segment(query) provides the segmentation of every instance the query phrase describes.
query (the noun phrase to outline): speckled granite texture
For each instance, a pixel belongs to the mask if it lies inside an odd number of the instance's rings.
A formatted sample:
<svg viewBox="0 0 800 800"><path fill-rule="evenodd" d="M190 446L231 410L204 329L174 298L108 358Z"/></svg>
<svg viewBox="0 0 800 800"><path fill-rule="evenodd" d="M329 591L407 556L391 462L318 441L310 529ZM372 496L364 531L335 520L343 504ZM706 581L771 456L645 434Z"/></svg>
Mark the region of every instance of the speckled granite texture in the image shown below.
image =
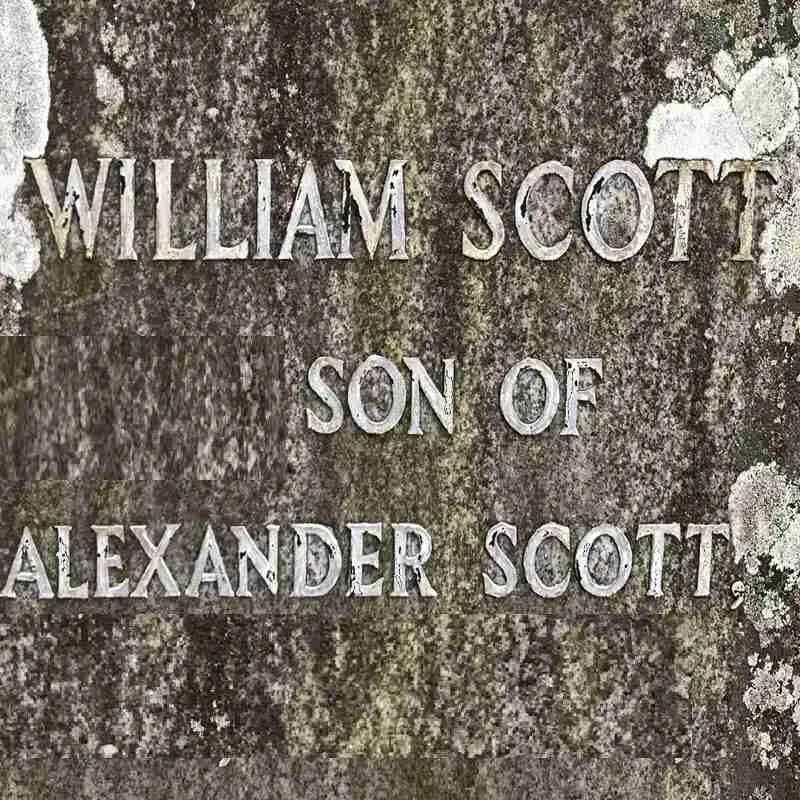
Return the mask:
<svg viewBox="0 0 800 800"><path fill-rule="evenodd" d="M205 523L216 525L224 553L234 558L225 525L314 520L341 530L348 520L417 521L435 536L430 574L438 599L289 599L285 570L278 598L174 600L0 601L0 798L300 798L778 800L800 793L800 562L778 558L768 535L798 542L800 359L796 346L800 301L795 265L800 149L793 132L763 133L745 75L759 63L787 108L800 73L800 8L782 0L307 3L253 0L33 0L49 53L50 113L45 154L60 192L73 156L93 186L98 156L174 157L175 240L203 239L203 158L224 158L224 235L232 243L251 232L255 201L253 158L274 158L274 230L284 230L304 159L316 161L325 208L335 208L341 190L333 158L352 158L371 198L379 193L389 158L405 158L410 258L319 262L301 245L293 262L152 262L153 171L141 170L135 186L145 210L137 235L138 262L116 261L118 198L109 190L94 259L86 260L76 234L61 261L30 171L16 195L17 212L29 219L42 247L39 269L0 288L0 362L0 563L9 564L27 524L51 567L56 559L54 524L75 526L77 581L90 577L89 524L183 522L187 536L169 555L177 579L185 586ZM647 168L659 103L706 103L719 94L742 127L784 165L785 178L757 202L756 263L731 262L738 221L736 184L696 183L689 262L671 264L673 185L655 182L656 224L641 254L621 264L601 262L580 235L557 263L536 263L512 232L514 191L531 166L552 158L573 166L579 192L605 161L626 157ZM512 520L524 535L551 518L582 532L598 522L717 522L730 516L745 560L735 563L733 546L716 545L711 597L695 600L696 544L667 552L664 599L646 598L648 550L638 547L631 582L613 599L590 598L574 584L561 601L546 601L522 590L503 602L482 596L484 532L498 519ZM305 429L306 369L322 353L344 358L349 370L368 353L419 356L438 377L441 357L457 359L456 428L451 438L433 424L423 437L365 435L352 426L329 438ZM496 392L511 363L530 355L562 368L569 355L602 356L606 375L595 411L581 413L581 437L519 437L503 423ZM461 231L476 218L461 189L468 166L485 158L503 164L502 210L510 235L500 257L483 264L461 256ZM145 563L133 540L120 547L133 571ZM8 1L2 10L13 17L25 3ZM15 143L14 158L37 147ZM777 222L761 241L766 218Z"/></svg>

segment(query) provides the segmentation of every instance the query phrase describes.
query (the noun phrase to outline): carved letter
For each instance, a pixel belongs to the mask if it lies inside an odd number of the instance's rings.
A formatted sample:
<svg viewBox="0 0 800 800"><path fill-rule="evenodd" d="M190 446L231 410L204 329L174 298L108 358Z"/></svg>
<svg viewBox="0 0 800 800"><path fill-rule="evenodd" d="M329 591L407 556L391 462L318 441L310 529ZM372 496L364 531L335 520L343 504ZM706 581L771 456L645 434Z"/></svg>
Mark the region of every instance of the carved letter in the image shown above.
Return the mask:
<svg viewBox="0 0 800 800"><path fill-rule="evenodd" d="M688 261L688 245L691 214L691 206L693 191L693 172L699 172L705 175L712 181L714 180L714 170L712 162L706 159L660 159L657 164L655 179L657 181L664 175L674 172L678 172L678 180L674 203L673 244L673 249L669 262L681 262Z"/></svg>
<svg viewBox="0 0 800 800"><path fill-rule="evenodd" d="M391 241L391 254L388 260L407 260L406 245L404 182L403 168L406 160L390 160L376 221L372 217L368 203L352 162L345 159L335 159L336 167L343 173L343 186L342 207L343 215L339 259L352 259L351 248L352 206L355 205L359 215L362 234L369 257L373 258L377 248L382 228L388 212L390 221Z"/></svg>
<svg viewBox="0 0 800 800"><path fill-rule="evenodd" d="M222 214L221 159L209 159L205 161L206 167L206 251L203 260L247 260L249 247L247 238L232 246L225 246L221 244L221 218Z"/></svg>
<svg viewBox="0 0 800 800"><path fill-rule="evenodd" d="M490 199L480 187L477 179L482 172L489 172L497 182L498 186L502 186L502 166L495 161L483 161L475 164L469 169L464 179L464 191L467 198L473 202L482 214L484 220L492 235L489 245L485 248L480 248L473 244L466 232L462 232L462 254L468 258L483 261L489 260L497 254L505 242L505 231L502 219Z"/></svg>
<svg viewBox="0 0 800 800"><path fill-rule="evenodd" d="M586 402L596 407L596 398L594 386L585 389L579 388L580 370L585 369L595 372L602 381L603 375L602 359L592 358L565 358L567 366L566 383L565 426L560 435L578 436L577 416L578 402Z"/></svg>
<svg viewBox="0 0 800 800"><path fill-rule="evenodd" d="M687 540L699 536L698 567L696 590L694 594L695 597L708 597L710 593L710 584L713 549L713 535L722 536L726 541L730 540L730 527L726 524L688 524L686 535Z"/></svg>
<svg viewBox="0 0 800 800"><path fill-rule="evenodd" d="M380 545L382 538L382 523L357 523L348 525L351 535L351 578L347 596L380 596L382 590L383 578L381 577L369 584L364 584L364 567L369 566L380 570L380 549L364 554L364 536L368 535L376 539Z"/></svg>
<svg viewBox="0 0 800 800"><path fill-rule="evenodd" d="M646 178L639 167L629 161L615 160L607 163L596 172L587 187L582 200L581 219L586 239L596 254L607 261L618 262L630 258L640 251L646 242L652 228L654 215L654 204L651 190ZM639 214L636 231L628 244L620 248L612 247L602 238L598 221L598 195L604 183L618 174L623 174L632 182L638 198L639 206Z"/></svg>
<svg viewBox="0 0 800 800"><path fill-rule="evenodd" d="M277 578L278 570L278 537L279 527L275 525L267 525L268 536L267 555L260 550L244 526L231 526L231 531L237 539L239 548L239 583L236 597L252 597L249 587L249 567L251 563L272 594L276 596L278 588Z"/></svg>
<svg viewBox="0 0 800 800"><path fill-rule="evenodd" d="M500 407L505 420L515 431L523 435L536 435L547 429L555 416L560 398L560 390L554 374L548 365L538 359L526 358L513 366L506 375L501 386L500 397ZM520 374L528 369L537 372L544 381L545 395L545 404L538 418L528 423L521 420L515 407L513 393Z"/></svg>
<svg viewBox="0 0 800 800"><path fill-rule="evenodd" d="M331 248L326 226L322 204L313 163L309 161L306 165L291 213L284 241L278 257L279 260L291 260L294 242L296 235L314 235L316 244L316 260L334 258ZM306 205L308 205L311 217L311 224L300 224Z"/></svg>
<svg viewBox="0 0 800 800"><path fill-rule="evenodd" d="M129 581L126 577L121 583L112 586L110 580L110 569L123 569L122 559L119 554L110 555L109 537L115 537L124 543L124 527L120 525L111 526L92 526L92 530L96 535L96 586L95 597L106 598L129 597Z"/></svg>
<svg viewBox="0 0 800 800"><path fill-rule="evenodd" d="M663 597L662 587L663 563L665 548L665 537L670 536L680 541L681 537L680 525L674 524L643 524L638 527L637 540L647 537L651 537L651 552L649 586L647 596L654 597Z"/></svg>
<svg viewBox="0 0 800 800"><path fill-rule="evenodd" d="M409 523L399 523L394 525L395 560L394 565L394 583L392 597L407 597L407 569L411 569L416 579L422 597L436 597L437 593L433 589L422 566L429 560L432 553L432 541L429 533L421 526ZM411 553L409 547L409 535L417 539L419 548L417 552Z"/></svg>
<svg viewBox="0 0 800 800"><path fill-rule="evenodd" d="M414 435L422 435L420 389L444 428L449 434L453 434L454 384L454 359L444 359L444 373L443 377L444 393L440 393L419 359L410 357L402 359L411 372L412 376L411 397L411 418L409 434Z"/></svg>
<svg viewBox="0 0 800 800"><path fill-rule="evenodd" d="M256 159L257 171L257 233L256 252L253 256L254 260L272 260L271 245L271 176L273 159Z"/></svg>
<svg viewBox="0 0 800 800"><path fill-rule="evenodd" d="M753 261L752 248L753 241L754 209L756 182L756 177L759 172L767 175L775 182L778 178L778 167L777 162L771 160L755 161L736 160L724 161L721 166L720 181L724 180L728 175L738 173L742 174L742 195L744 202L739 219L739 251L731 257L733 261Z"/></svg>
<svg viewBox="0 0 800 800"><path fill-rule="evenodd" d="M295 534L294 561L294 583L291 597L320 597L328 594L338 581L342 567L342 553L336 538L330 528L322 525L312 524L293 524ZM327 561L324 566L324 573L319 581L314 584L308 584L308 557L309 553L308 536L313 536L319 540L327 552Z"/></svg>
<svg viewBox="0 0 800 800"><path fill-rule="evenodd" d="M58 597L66 599L88 599L88 582L76 587L70 586L71 572L70 533L72 528L68 526L56 526L58 545Z"/></svg>
<svg viewBox="0 0 800 800"><path fill-rule="evenodd" d="M173 159L154 159L156 203L156 248L153 260L194 260L196 256L196 243L192 243L182 248L173 247L171 243L172 213L172 171Z"/></svg>
<svg viewBox="0 0 800 800"><path fill-rule="evenodd" d="M622 530L615 526L606 524L602 524L591 529L583 538L579 544L576 554L576 561L581 585L591 595L601 597L608 597L618 592L626 583L630 575L632 567L632 552L630 544ZM588 561L589 554L595 542L602 536L611 538L618 552L619 561L617 574L614 580L607 584L598 583L589 570Z"/></svg>
<svg viewBox="0 0 800 800"><path fill-rule="evenodd" d="M393 362L379 355L371 355L361 363L352 376L348 388L348 403L351 414L356 424L365 432L378 435L386 433L395 427L402 417L406 403L406 385L403 377ZM383 420L375 421L367 414L363 404L361 393L361 383L364 376L374 369L381 369L386 372L392 382L392 401L390 409Z"/></svg>
<svg viewBox="0 0 800 800"><path fill-rule="evenodd" d="M97 229L100 219L109 167L112 158L100 158L92 204L88 203L88 195L77 159L72 160L68 176L63 205L59 206L52 180L45 159L36 159L30 162L32 170L48 215L60 258L65 259L68 238L74 209L76 210L87 258L92 260Z"/></svg>
<svg viewBox="0 0 800 800"><path fill-rule="evenodd" d="M137 261L138 257L134 247L135 221L135 159L120 159L120 243L119 260L128 260Z"/></svg>
<svg viewBox="0 0 800 800"><path fill-rule="evenodd" d="M339 399L331 388L325 381L322 375L322 370L327 367L333 368L339 377L343 377L343 360L325 356L316 359L309 369L308 376L309 386L321 400L331 411L330 419L326 421L322 419L312 410L306 409L307 426L316 433L329 434L334 433L340 429L344 418L343 408Z"/></svg>
<svg viewBox="0 0 800 800"><path fill-rule="evenodd" d="M572 241L572 233L568 232L562 240L552 245L545 245L537 238L532 229L527 212L528 195L538 182L547 176L552 175L558 176L563 181L572 198L574 174L572 169L563 165L556 161L548 161L531 170L521 184L517 194L515 205L515 218L517 231L521 241L530 254L541 261L554 261L564 255Z"/></svg>
<svg viewBox="0 0 800 800"><path fill-rule="evenodd" d="M130 597L147 597L149 584L156 572L165 590L165 596L170 597L180 596L181 592L169 569L163 559L165 553L174 535L180 527L180 524L168 524L158 546L153 545L149 537L146 526L135 525L129 527L150 560L136 587Z"/></svg>
<svg viewBox="0 0 800 800"><path fill-rule="evenodd" d="M185 592L186 596L193 597L198 597L201 583L216 583L219 597L233 597L234 593L228 577L219 547L211 525L208 525L197 557L194 566L193 574ZM210 573L204 570L210 557L213 569Z"/></svg>
<svg viewBox="0 0 800 800"><path fill-rule="evenodd" d="M514 547L517 543L517 528L511 524L500 522L493 526L487 533L485 543L486 552L502 571L504 579L504 583L496 583L485 571L483 575L484 593L488 596L497 598L506 597L513 592L517 584L518 576L516 567L501 546L500 537L506 537Z"/></svg>
<svg viewBox="0 0 800 800"><path fill-rule="evenodd" d="M550 522L538 528L531 537L526 547L524 555L524 567L527 581L531 589L538 595L545 598L558 598L566 592L570 581L570 574L569 570L561 581L551 585L545 584L539 576L536 567L536 555L541 544L548 538L553 538L560 542L569 552L570 548L570 533L567 527Z"/></svg>
<svg viewBox="0 0 800 800"><path fill-rule="evenodd" d="M17 581L37 584L39 599L52 599L54 595L43 563L28 528L25 527L4 588L0 596L4 598L16 598L15 585Z"/></svg>

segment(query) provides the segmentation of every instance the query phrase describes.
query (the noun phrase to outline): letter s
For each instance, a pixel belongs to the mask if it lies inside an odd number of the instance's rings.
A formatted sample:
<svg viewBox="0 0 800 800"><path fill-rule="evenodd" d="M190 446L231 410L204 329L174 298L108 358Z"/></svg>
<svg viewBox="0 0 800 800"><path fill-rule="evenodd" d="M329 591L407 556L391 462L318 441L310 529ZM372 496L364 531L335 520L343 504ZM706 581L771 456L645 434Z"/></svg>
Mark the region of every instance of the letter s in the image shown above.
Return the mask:
<svg viewBox="0 0 800 800"><path fill-rule="evenodd" d="M475 164L468 170L464 180L464 190L467 198L473 202L481 212L485 222L491 231L492 237L487 248L479 248L474 245L466 233L462 231L462 254L469 258L482 261L490 260L498 253L505 240L505 232L502 219L489 198L478 185L478 176L484 172L488 172L497 180L498 186L502 185L502 166L495 161L483 161Z"/></svg>
<svg viewBox="0 0 800 800"><path fill-rule="evenodd" d="M313 411L307 408L306 413L308 427L315 432L326 434L334 433L339 430L343 422L344 417L342 404L332 389L325 381L322 375L322 370L326 367L332 367L341 379L344 367L342 360L327 356L321 356L310 366L308 373L308 380L310 388L331 411L331 415L328 421L323 420Z"/></svg>

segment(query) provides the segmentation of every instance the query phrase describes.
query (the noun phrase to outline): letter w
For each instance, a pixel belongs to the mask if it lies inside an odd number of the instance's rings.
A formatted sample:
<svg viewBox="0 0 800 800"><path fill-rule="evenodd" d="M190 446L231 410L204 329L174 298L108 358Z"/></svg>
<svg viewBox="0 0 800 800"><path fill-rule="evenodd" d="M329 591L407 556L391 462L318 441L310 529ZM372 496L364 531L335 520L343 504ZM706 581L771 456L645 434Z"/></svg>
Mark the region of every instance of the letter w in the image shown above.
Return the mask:
<svg viewBox="0 0 800 800"><path fill-rule="evenodd" d="M111 158L100 158L97 178L95 183L93 201L89 204L88 195L77 159L73 159L69 170L64 202L59 204L47 164L45 159L36 159L29 162L36 180L40 194L48 215L60 258L65 259L68 237L74 208L76 210L87 258L92 259L96 235L101 214L106 184Z"/></svg>

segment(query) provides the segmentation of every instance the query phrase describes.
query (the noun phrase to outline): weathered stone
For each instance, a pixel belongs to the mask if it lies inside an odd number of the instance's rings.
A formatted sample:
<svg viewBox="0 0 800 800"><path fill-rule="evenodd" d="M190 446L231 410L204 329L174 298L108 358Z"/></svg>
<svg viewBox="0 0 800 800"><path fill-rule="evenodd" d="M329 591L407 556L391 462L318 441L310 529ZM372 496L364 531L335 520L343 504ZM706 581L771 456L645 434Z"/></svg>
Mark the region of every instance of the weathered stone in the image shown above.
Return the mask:
<svg viewBox="0 0 800 800"><path fill-rule="evenodd" d="M800 464L795 422L800 411L796 185L800 17L792 3L694 1L577 3L342 3L16 0L3 12L19 22L33 48L6 47L31 106L1 125L7 212L0 322L0 355L0 586L27 525L54 587L58 569L57 525L72 525L72 584L90 583L88 600L36 600L30 582L0 603L0 794L4 797L468 797L779 798L796 796L800 769L795 504ZM255 159L272 159L273 256L277 256L306 162L314 160L330 236L341 228L339 158L351 159L375 209L391 159L405 159L408 261L393 259L386 231L372 260L355 232L352 260L317 260L313 238L299 237L291 260L155 261L153 159L173 158L173 237L178 244L204 239L206 222L204 159L222 159L222 242L256 241ZM443 359L456 361L453 434L426 413L423 436L408 436L409 418L383 437L365 434L349 417L333 436L308 430L308 367L323 354L342 359L348 376L366 356L418 357L441 387ZM380 555L385 582L392 582L390 523L415 521L430 531L435 545L426 569L437 598L347 597L347 575L324 599L291 598L291 523L330 525L348 550L346 522L383 522ZM253 579L253 597L165 597L157 576L147 598L94 598L95 543L90 525L126 525L117 549L134 586L148 562L129 525L148 525L155 544L167 523L182 523L166 559L180 589L188 585L206 526L212 525L234 590L239 572L233 525L245 525L264 544L267 524L281 525L278 594ZM42 147L60 197L73 157L93 188L100 157L136 158L137 261L118 260L120 186L113 169L91 261L74 226L61 260L30 167L18 192L21 159L41 156ZM566 358L602 358L596 409L580 404L577 436L563 436L563 398L553 425L541 436L521 436L505 423L497 400L505 373L524 357L550 364L563 393ZM550 582L572 566L579 539L598 523L620 526L632 543L631 579L611 598L592 597L580 588L576 570L563 597L538 597L523 579L523 549L531 534L549 520L570 527L572 552L543 554L540 574ZM618 264L598 259L582 232L581 197L597 168L618 158L644 169L655 208L652 231L638 254ZM736 261L742 179L694 179L687 261L671 262L676 174L653 179L661 158L770 158L783 169L775 187L760 183L754 210L754 263ZM729 522L733 541L715 540L709 597L696 597L698 539L667 542L661 597L649 597L651 539L635 540L639 524ZM536 261L514 230L516 191L534 165L556 160L574 170L574 196L547 181L528 196L524 213L550 246L572 231L569 249L554 262ZM487 184L508 234L499 255L486 262L462 256L462 234L486 248L489 235L463 191L464 176L478 160L502 165L502 183ZM517 526L519 585L506 599L483 595L486 532L500 520ZM631 237L636 200L626 179L614 178L597 192L601 235L614 247ZM33 7L48 49L50 110L47 126L34 113L46 106ZM373 386L364 406L385 411L386 387ZM613 573L615 554L602 549L592 567ZM0 92L18 112L18 88L5 77ZM530 411L542 399L529 384L517 402Z"/></svg>

